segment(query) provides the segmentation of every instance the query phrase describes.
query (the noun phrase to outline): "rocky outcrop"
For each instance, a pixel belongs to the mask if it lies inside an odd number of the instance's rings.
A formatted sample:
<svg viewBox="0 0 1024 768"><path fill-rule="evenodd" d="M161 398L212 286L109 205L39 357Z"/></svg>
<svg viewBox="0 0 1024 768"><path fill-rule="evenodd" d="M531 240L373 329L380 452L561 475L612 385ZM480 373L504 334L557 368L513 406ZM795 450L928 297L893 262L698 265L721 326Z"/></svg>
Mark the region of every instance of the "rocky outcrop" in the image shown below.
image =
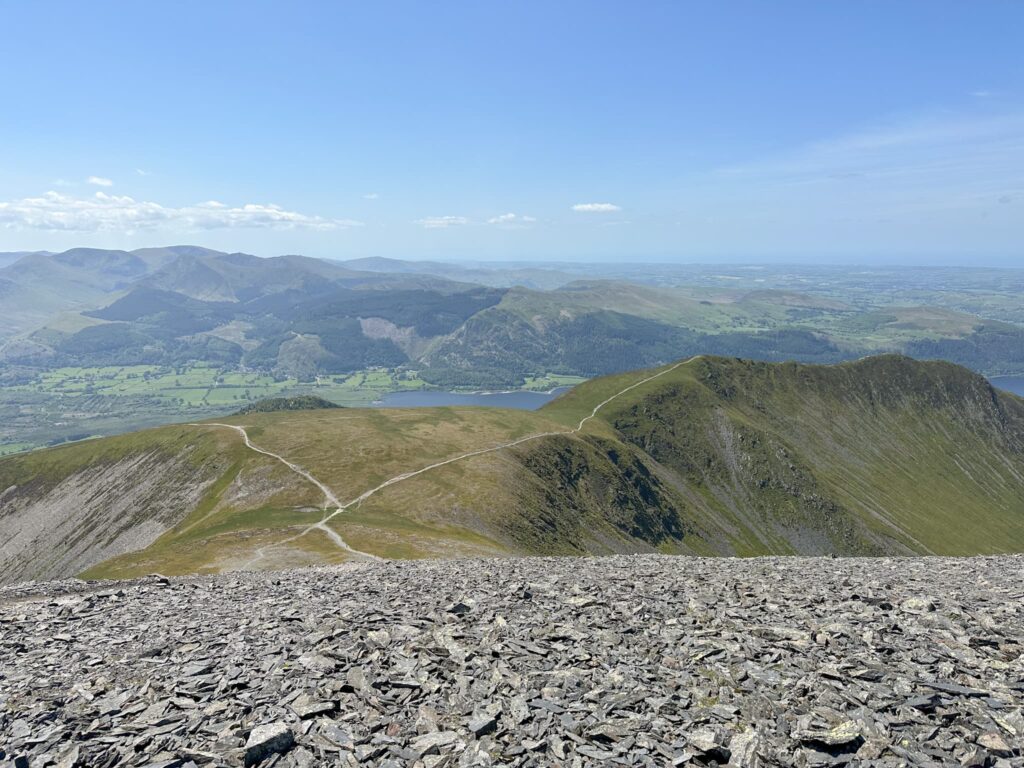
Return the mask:
<svg viewBox="0 0 1024 768"><path fill-rule="evenodd" d="M154 450L85 466L53 483L34 477L26 477L26 484L0 489L0 584L29 579L51 579L78 573L99 562L124 553L144 549L193 510L225 464L218 460L197 468L191 460L187 447L177 456Z"/></svg>
<svg viewBox="0 0 1024 768"><path fill-rule="evenodd" d="M15 765L306 766L745 766L1019 766L1024 764L1024 559L1017 557L958 559L701 559L659 555L585 559L522 559L379 563L263 574L91 584L76 581L0 588L0 759Z"/></svg>

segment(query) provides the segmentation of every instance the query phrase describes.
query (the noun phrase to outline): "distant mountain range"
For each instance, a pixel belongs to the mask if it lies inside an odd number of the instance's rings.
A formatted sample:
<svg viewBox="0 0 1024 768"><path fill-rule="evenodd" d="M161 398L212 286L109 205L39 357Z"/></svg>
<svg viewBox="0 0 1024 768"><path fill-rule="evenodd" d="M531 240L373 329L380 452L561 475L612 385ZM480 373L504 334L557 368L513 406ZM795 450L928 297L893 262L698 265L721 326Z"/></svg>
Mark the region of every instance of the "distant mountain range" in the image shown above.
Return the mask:
<svg viewBox="0 0 1024 768"><path fill-rule="evenodd" d="M890 355L832 366L763 363L711 357L589 381L535 413L482 408L297 410L323 403L285 399L215 423L169 426L0 459L0 581L61 577L191 573L338 562L357 556L348 548L383 557L659 552L713 555L796 554L974 554L1024 551L1024 400L993 389L984 378L949 363L927 363Z"/></svg>
<svg viewBox="0 0 1024 768"><path fill-rule="evenodd" d="M0 370L136 364L183 365L194 362L259 370L301 379L380 366L412 369L436 386L509 387L541 373L592 376L657 364L689 354L712 353L766 360L833 362L885 350L948 359L991 374L1024 372L1024 327L947 307L865 303L861 293L851 289L849 301L838 295L833 281L820 285L830 295L770 286L752 288L664 285L617 279L584 279L565 271L512 265L494 269L374 258L335 262L296 256L261 258L186 245L125 251L75 249L61 253L30 253L0 269ZM996 313L1011 313L996 290L990 303Z"/></svg>
<svg viewBox="0 0 1024 768"><path fill-rule="evenodd" d="M50 252L38 251L40 252L26 251L16 251L12 252L0 252L0 268L8 266L14 263L24 257L34 253L47 254Z"/></svg>

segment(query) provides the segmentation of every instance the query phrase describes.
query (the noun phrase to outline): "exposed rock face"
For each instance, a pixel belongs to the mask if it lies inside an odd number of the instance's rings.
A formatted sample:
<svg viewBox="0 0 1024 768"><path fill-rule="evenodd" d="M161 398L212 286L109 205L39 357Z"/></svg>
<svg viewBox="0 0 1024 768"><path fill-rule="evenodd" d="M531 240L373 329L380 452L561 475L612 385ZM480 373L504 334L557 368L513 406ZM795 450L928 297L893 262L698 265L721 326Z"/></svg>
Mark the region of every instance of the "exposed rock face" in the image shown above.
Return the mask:
<svg viewBox="0 0 1024 768"><path fill-rule="evenodd" d="M37 766L191 765L572 766L607 765L864 766L1024 766L1024 558L924 559L712 559L636 556L611 558L396 562L286 572L90 585L79 582L22 585L0 589L0 761Z"/></svg>
<svg viewBox="0 0 1024 768"><path fill-rule="evenodd" d="M359 321L363 334L370 339L388 339L395 343L411 359L416 359L429 347L431 340L422 338L417 335L415 327L400 327L391 321L378 317L360 317Z"/></svg>
<svg viewBox="0 0 1024 768"><path fill-rule="evenodd" d="M155 452L135 454L113 462L100 462L83 468L51 486L39 481L0 490L0 583L31 579L49 579L79 572L107 558L144 548L177 523L194 507L215 478L214 472L223 462L213 462L198 469L191 467L187 449L177 456ZM179 480L187 475L189 482Z"/></svg>

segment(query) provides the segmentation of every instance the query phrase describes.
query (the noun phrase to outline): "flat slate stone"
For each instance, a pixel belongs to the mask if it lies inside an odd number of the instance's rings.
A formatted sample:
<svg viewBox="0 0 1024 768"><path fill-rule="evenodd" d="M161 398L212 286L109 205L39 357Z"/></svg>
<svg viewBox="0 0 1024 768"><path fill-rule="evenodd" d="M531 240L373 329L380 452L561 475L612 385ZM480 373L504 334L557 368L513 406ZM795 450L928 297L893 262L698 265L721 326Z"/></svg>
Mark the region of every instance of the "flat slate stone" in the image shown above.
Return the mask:
<svg viewBox="0 0 1024 768"><path fill-rule="evenodd" d="M288 751L294 744L294 735L288 725L284 723L272 723L255 727L251 732L245 746L244 765L249 766L256 765L272 755Z"/></svg>
<svg viewBox="0 0 1024 768"><path fill-rule="evenodd" d="M92 584L75 580L0 587L0 766L215 768L244 765L284 768L395 766L418 768L640 766L864 766L868 768L931 766L1024 767L1024 557L856 559L802 558L709 559L647 555L600 558L544 558L365 563L328 568Z"/></svg>

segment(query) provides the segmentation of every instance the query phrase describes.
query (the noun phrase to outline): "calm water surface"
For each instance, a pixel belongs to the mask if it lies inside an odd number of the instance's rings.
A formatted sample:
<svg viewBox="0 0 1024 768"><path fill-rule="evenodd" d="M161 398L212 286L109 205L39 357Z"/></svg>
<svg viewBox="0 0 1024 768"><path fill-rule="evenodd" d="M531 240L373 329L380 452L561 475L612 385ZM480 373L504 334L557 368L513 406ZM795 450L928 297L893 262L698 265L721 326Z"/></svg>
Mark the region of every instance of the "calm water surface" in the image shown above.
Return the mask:
<svg viewBox="0 0 1024 768"><path fill-rule="evenodd" d="M1024 397L1024 376L1001 376L991 378L990 380L993 386Z"/></svg>
<svg viewBox="0 0 1024 768"><path fill-rule="evenodd" d="M373 407L398 408L456 406L485 406L526 410L536 410L571 388L561 387L549 393L541 392L519 391L491 393L478 393L439 391L405 391L386 394L381 400L373 403ZM991 378L992 384L999 388L1024 397L1024 376L1001 376Z"/></svg>
<svg viewBox="0 0 1024 768"><path fill-rule="evenodd" d="M569 387L560 387L549 393L524 391L488 393L447 392L441 391L405 391L386 394L381 400L373 403L373 407L383 407L387 408L457 406L485 406L526 410L535 410L569 389Z"/></svg>

